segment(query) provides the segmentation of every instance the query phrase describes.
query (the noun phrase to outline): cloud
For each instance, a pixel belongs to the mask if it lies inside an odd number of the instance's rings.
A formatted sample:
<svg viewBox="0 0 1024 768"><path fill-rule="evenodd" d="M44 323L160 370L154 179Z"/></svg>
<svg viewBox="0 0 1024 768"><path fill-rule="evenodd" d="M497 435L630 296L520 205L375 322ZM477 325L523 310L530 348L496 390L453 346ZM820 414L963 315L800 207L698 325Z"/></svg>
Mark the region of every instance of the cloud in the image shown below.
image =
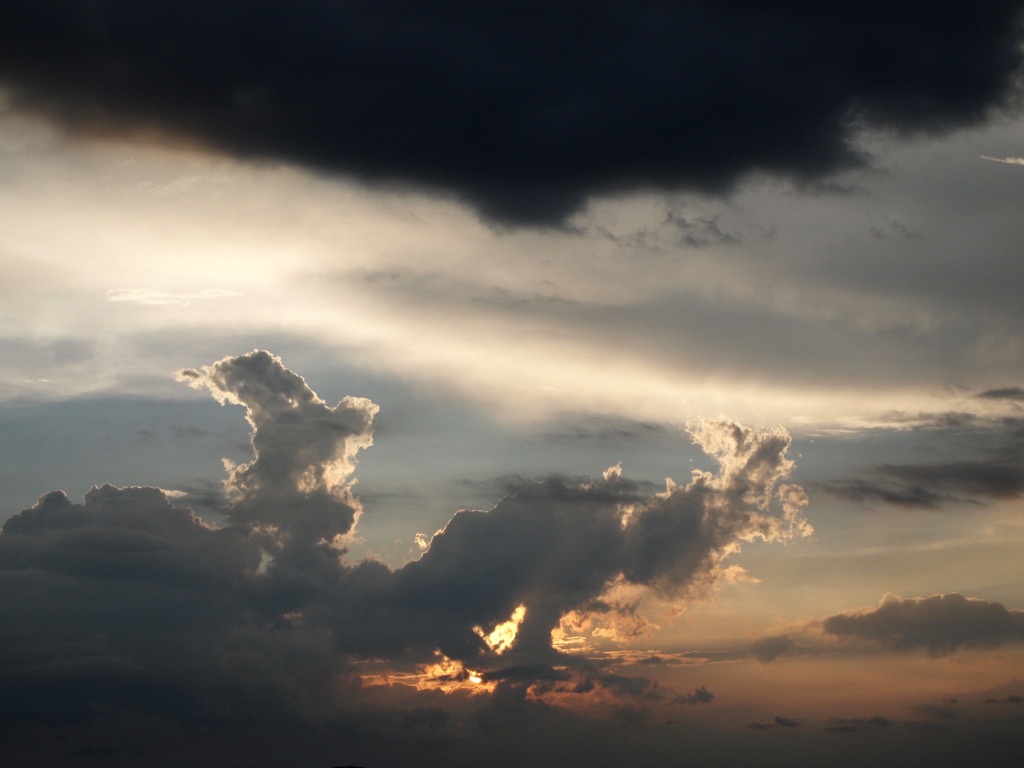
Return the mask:
<svg viewBox="0 0 1024 768"><path fill-rule="evenodd" d="M955 592L923 598L902 598L888 593L875 608L846 612L827 617L823 622L824 632L844 638L859 638L872 640L897 649L926 648L929 654L936 656L946 655L967 648L988 648L1007 643L1024 641L1024 611L1005 608L1002 604L975 598L967 598Z"/></svg>
<svg viewBox="0 0 1024 768"><path fill-rule="evenodd" d="M413 692L428 677L455 687L457 702L487 696L480 722L543 711L561 700L596 701L606 714L643 724L662 706L707 704L715 697L704 685L683 695L653 680L616 673L579 654L554 651L551 634L568 611L635 614L639 602L619 603L610 593L624 586L685 600L703 594L721 572L720 564L749 540L781 541L809 531L802 519L803 490L782 482L792 469L789 435L782 429L756 430L723 421L692 424L693 439L718 462L718 472L695 471L687 485L667 481L665 491L643 498L615 466L597 480L548 479L522 488L487 511L458 511L419 559L395 570L373 560L347 563L343 544L361 509L353 490L356 454L370 444L376 404L350 396L331 407L277 357L260 350L178 373L178 379L226 404L242 405L252 429L253 460L227 469L223 527L212 526L159 488L97 486L78 504L54 490L3 523L0 545L0 723L16 721L47 727L102 723L115 734L144 722L164 735L197 727L251 731L285 726L297 733L359 733L391 743L434 743L455 727L449 709ZM391 673L408 672L405 685L376 685L360 664L383 665Z"/></svg>
<svg viewBox="0 0 1024 768"><path fill-rule="evenodd" d="M998 158L985 155L981 155L982 159L1012 165L1024 165L1024 157L1012 157Z"/></svg>
<svg viewBox="0 0 1024 768"><path fill-rule="evenodd" d="M391 574L377 566L361 565L352 573L375 584L371 600L345 611L368 617L363 626L334 626L339 642L391 645L393 651L418 646L421 653L439 647L448 657L469 660L486 652L474 626L491 627L506 620L519 604L527 609L514 645L518 653L551 654L551 633L569 611L616 611L598 599L616 582L641 586L665 595L682 597L702 594L719 575L721 561L747 540L779 541L811 532L799 514L806 501L801 488L779 483L793 468L787 456L790 436L781 429L758 431L729 422L702 422L691 427L695 442L719 461L719 474L696 472L686 486L667 481L666 491L637 501L619 467L610 468L601 479L579 484L555 478L539 482L503 499L491 511L459 511L433 539L420 559ZM338 600L362 599L370 593L346 589ZM380 637L366 638L367 632L380 632Z"/></svg>
<svg viewBox="0 0 1024 768"><path fill-rule="evenodd" d="M769 663L781 656L798 649L797 643L787 634L762 637L751 644L748 650L751 656L764 663Z"/></svg>
<svg viewBox="0 0 1024 768"><path fill-rule="evenodd" d="M869 718L834 718L825 726L824 730L832 732L843 733L848 733L888 727L890 723L889 719L883 716L874 716Z"/></svg>
<svg viewBox="0 0 1024 768"><path fill-rule="evenodd" d="M703 704L710 703L714 698L714 694L702 686L690 693L682 696L677 700L681 703L696 704Z"/></svg>
<svg viewBox="0 0 1024 768"><path fill-rule="evenodd" d="M1024 400L1024 388L1017 386L1004 387L991 389L978 393L975 397L983 399L1008 400Z"/></svg>
<svg viewBox="0 0 1024 768"><path fill-rule="evenodd" d="M263 350L222 360L201 369L185 369L177 377L197 389L207 389L219 402L243 405L252 430L254 460L230 468L225 487L231 506L227 514L230 521L254 527L274 526L284 544L302 548L325 545L340 548L343 536L352 530L361 508L351 491L356 452L372 444L372 421L379 407L365 398L346 397L332 408L316 395L300 376L284 367L280 359Z"/></svg>
<svg viewBox="0 0 1024 768"><path fill-rule="evenodd" d="M240 296L239 292L222 289L203 289L193 293L178 293L156 289L142 288L126 288L108 290L106 296L109 301L116 302L128 302L149 305L188 305L197 300L212 300L224 298L234 298Z"/></svg>
<svg viewBox="0 0 1024 768"><path fill-rule="evenodd" d="M899 506L935 509L951 504L982 504L989 500L1019 498L1024 492L1023 435L1021 419L1015 417L985 418L966 413L921 414L908 422L916 429L942 429L946 450L954 453L954 459L911 464L880 463L869 467L871 477L833 480L822 484L823 490L835 496L857 502L882 502ZM975 396L992 400L1015 400L1018 394L1015 387L985 391Z"/></svg>
<svg viewBox="0 0 1024 768"><path fill-rule="evenodd" d="M1002 499L1019 497L1024 491L1024 468L1018 460L994 458L990 460L942 462L914 465L879 464L872 468L879 481L870 481L858 479L834 481L825 485L825 490L836 496L859 502L880 501L898 506L936 508L952 502L978 502L986 498Z"/></svg>
<svg viewBox="0 0 1024 768"><path fill-rule="evenodd" d="M560 224L592 195L630 190L684 188L721 192L748 174L767 172L809 181L864 160L851 147L857 125L935 133L980 122L1005 99L1020 65L1018 3L990 0L933 9L927 16L890 4L831 5L722 3L492 2L483 5L452 0L428 7L410 0L303 4L272 0L254 8L235 2L212 7L156 0L142 14L130 0L91 4L10 0L0 10L0 77L9 90L11 108L45 114L73 131L170 137L199 142L242 157L284 159L386 185L410 185L447 191L498 223Z"/></svg>

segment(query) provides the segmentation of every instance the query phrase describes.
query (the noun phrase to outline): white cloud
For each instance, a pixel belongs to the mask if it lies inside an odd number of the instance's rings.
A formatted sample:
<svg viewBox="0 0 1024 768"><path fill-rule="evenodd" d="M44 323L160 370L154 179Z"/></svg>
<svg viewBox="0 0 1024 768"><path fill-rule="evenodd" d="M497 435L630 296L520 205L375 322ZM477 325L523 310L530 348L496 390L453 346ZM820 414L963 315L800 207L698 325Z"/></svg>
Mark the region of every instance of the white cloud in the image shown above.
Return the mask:
<svg viewBox="0 0 1024 768"><path fill-rule="evenodd" d="M204 289L189 293L182 293L146 288L126 288L122 289L111 289L106 292L107 301L118 302L129 302L147 305L188 305L195 301L203 301L235 298L241 296L240 292L224 289Z"/></svg>
<svg viewBox="0 0 1024 768"><path fill-rule="evenodd" d="M1024 157L1012 157L998 158L981 154L982 159L1006 164L1017 165L1024 165Z"/></svg>

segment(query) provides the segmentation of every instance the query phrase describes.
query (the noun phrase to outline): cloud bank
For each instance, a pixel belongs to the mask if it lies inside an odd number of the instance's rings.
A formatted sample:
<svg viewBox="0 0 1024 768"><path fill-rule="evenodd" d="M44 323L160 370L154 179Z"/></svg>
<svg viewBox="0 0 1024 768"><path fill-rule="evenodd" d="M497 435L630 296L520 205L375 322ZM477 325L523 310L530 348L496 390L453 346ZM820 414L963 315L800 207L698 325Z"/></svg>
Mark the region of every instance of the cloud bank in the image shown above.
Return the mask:
<svg viewBox="0 0 1024 768"><path fill-rule="evenodd" d="M225 526L211 526L157 488L96 486L76 504L62 491L53 491L3 524L0 547L0 716L45 727L148 717L186 727L259 727L276 723L343 728L354 723L353 702L373 697L359 664L382 664L392 670L419 670L417 679L491 690L495 703L565 697L619 701L621 718L647 720L652 706L708 704L715 695L703 686L683 695L645 678L624 676L552 647L552 632L566 613L608 615L638 609L615 601L614 589L628 584L682 600L698 597L717 579L722 561L749 540L779 541L810 532L800 513L806 499L800 487L782 483L790 471L789 436L781 429L755 431L730 422L703 422L692 427L693 440L718 461L718 472L695 471L685 486L668 480L664 492L644 497L616 466L590 482L548 479L507 496L489 511L460 511L435 535L421 558L395 571L376 561L344 562L344 538L354 530L361 508L352 488L357 452L370 445L375 403L350 396L331 407L269 352L256 351L179 373L179 379L227 404L242 405L252 429L253 461L227 468Z"/></svg>
<svg viewBox="0 0 1024 768"><path fill-rule="evenodd" d="M685 188L719 193L751 173L767 172L810 182L864 160L851 146L858 126L931 133L978 123L1006 101L1020 66L1020 3L989 0L931 8L925 15L912 3L817 4L726 2L497 2L385 0L299 4L284 2L193 4L156 0L142 6L128 0L83 4L67 0L8 0L0 10L0 78L14 109L44 114L72 131L193 140L242 157L283 159L377 183L438 189L463 199L492 221L516 224L560 224L593 195L633 190Z"/></svg>

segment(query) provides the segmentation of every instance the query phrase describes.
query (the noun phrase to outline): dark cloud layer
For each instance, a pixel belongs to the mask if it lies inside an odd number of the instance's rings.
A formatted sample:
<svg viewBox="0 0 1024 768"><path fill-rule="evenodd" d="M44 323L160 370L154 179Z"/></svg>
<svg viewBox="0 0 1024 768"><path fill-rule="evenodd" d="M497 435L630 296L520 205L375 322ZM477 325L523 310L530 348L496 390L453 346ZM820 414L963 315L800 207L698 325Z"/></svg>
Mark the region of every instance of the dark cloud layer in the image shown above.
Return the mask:
<svg viewBox="0 0 1024 768"><path fill-rule="evenodd" d="M989 499L1018 498L1024 491L1024 466L1017 460L994 459L990 461L937 462L919 465L879 465L873 468L877 479L869 480L857 479L836 481L825 486L826 490L837 496L859 502L879 501L899 506L935 508L954 502L979 502Z"/></svg>
<svg viewBox="0 0 1024 768"><path fill-rule="evenodd" d="M3 523L0 545L0 732L14 722L63 728L143 721L182 728L322 730L390 741L431 740L447 727L448 709L418 700L362 712L375 698L354 665L370 661L409 671L446 655L453 672L439 673L438 681L470 681L470 668L495 691L480 716L499 720L539 708L545 694L614 700L613 717L635 725L654 718L654 707L710 703L715 695L703 686L683 695L644 677L625 676L553 649L551 633L566 612L635 613L636 604L621 606L605 594L611 585L625 583L684 598L703 592L717 578L720 562L744 540L782 540L808 531L800 516L805 500L802 489L780 482L790 473L789 436L782 429L755 431L730 422L705 422L691 428L694 441L719 462L718 473L694 471L686 486L668 481L665 491L644 498L615 466L596 481L544 480L510 495L489 511L461 511L436 535L421 558L395 571L372 559L349 565L341 558L360 506L351 489L356 451L368 445L375 404L351 396L330 407L274 355L258 351L179 373L179 378L229 404L242 405L253 430L253 461L228 468L225 527L213 527L154 487L94 487L79 505L57 490ZM501 649L485 638L520 607L526 612L517 633Z"/></svg>
<svg viewBox="0 0 1024 768"><path fill-rule="evenodd" d="M1009 386L998 388L990 389L977 394L975 397L983 399L1002 400L1024 401L1024 388L1017 386Z"/></svg>
<svg viewBox="0 0 1024 768"><path fill-rule="evenodd" d="M898 649L926 648L931 655L945 655L965 648L994 647L1004 643L1024 641L1024 611L1005 608L1002 604L950 593L923 598L903 598L887 594L876 608L837 614L823 620L823 629L832 635L873 640Z"/></svg>
<svg viewBox="0 0 1024 768"><path fill-rule="evenodd" d="M835 496L857 502L881 502L904 507L937 508L953 503L980 504L995 499L1013 499L1024 495L1024 425L1019 418L1004 417L994 426L970 414L944 414L935 424L946 432L946 442L961 456L953 460L908 464L881 463L871 466L869 478L838 479L824 484L823 489ZM1015 398L1013 387L981 393L978 397L1008 399Z"/></svg>
<svg viewBox="0 0 1024 768"><path fill-rule="evenodd" d="M73 130L180 135L244 157L285 159L379 183L408 183L451 192L496 222L558 224L593 194L645 188L685 188L722 191L750 172L769 172L811 181L858 161L850 140L859 124L905 131L940 131L979 122L1006 98L1020 63L1019 2L995 0L937 5L922 13L920 3L676 2L563 2L446 0L427 4L405 0L293 3L277 0L204 4L130 0L9 0L0 7L0 81L12 91L15 107L45 113Z"/></svg>

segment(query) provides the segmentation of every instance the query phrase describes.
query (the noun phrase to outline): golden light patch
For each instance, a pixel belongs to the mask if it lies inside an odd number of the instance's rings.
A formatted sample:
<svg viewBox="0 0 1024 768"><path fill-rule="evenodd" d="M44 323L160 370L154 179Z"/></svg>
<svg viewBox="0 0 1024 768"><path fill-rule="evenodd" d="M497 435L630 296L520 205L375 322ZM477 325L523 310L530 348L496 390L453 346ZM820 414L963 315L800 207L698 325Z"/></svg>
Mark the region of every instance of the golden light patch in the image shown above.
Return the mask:
<svg viewBox="0 0 1024 768"><path fill-rule="evenodd" d="M439 690L445 693L467 692L474 694L488 693L494 690L495 684L484 681L483 672L467 669L460 661L451 659L436 650L434 662L421 665L414 671L401 673L385 668L370 674L362 674L363 684L368 686L381 685L405 685L421 690Z"/></svg>
<svg viewBox="0 0 1024 768"><path fill-rule="evenodd" d="M474 631L480 636L491 650L500 655L512 646L516 638L520 626L526 615L526 605L520 604L513 612L508 621L499 624L487 635L481 627L474 627Z"/></svg>

